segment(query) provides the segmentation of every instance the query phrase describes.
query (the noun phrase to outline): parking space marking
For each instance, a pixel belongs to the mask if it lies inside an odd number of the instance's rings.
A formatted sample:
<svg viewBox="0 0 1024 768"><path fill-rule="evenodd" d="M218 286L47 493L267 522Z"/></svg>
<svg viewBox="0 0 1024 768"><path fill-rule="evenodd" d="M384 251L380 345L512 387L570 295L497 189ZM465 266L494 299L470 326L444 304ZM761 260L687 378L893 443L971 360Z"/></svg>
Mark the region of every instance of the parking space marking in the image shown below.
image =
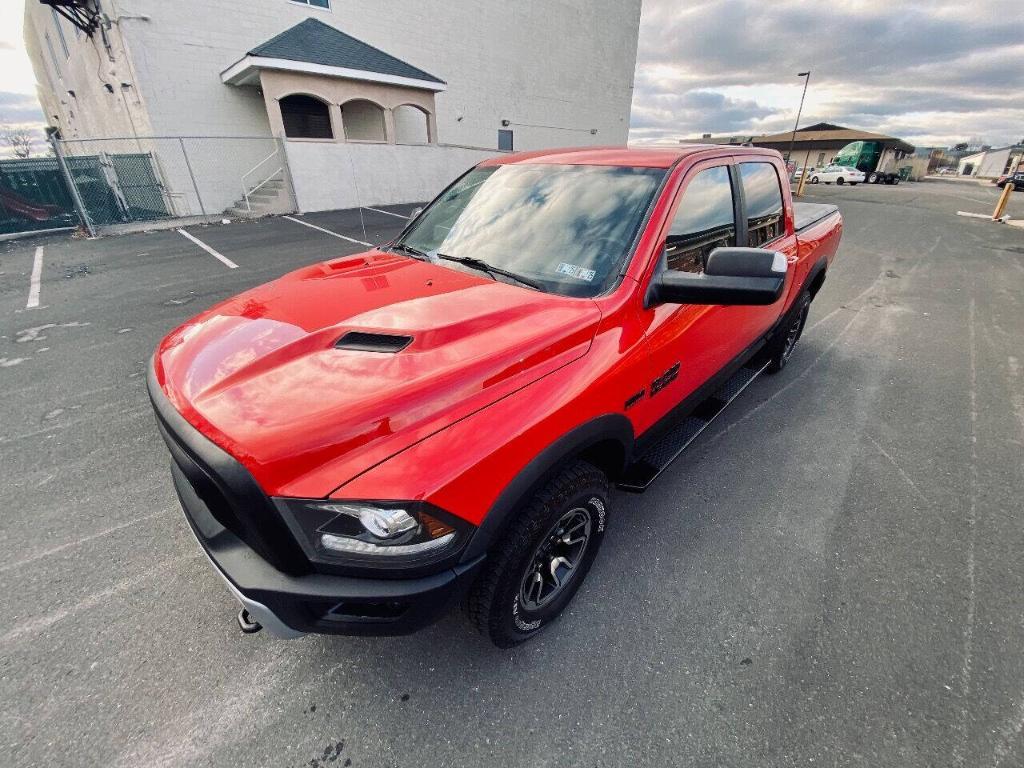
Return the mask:
<svg viewBox="0 0 1024 768"><path fill-rule="evenodd" d="M41 274L44 252L44 246L36 246L33 265L30 281L30 289L26 309L37 308L39 305L41 282Z"/></svg>
<svg viewBox="0 0 1024 768"><path fill-rule="evenodd" d="M176 229L177 232L216 258L223 263L229 268L236 269L238 265L211 247L189 233L182 229Z"/></svg>
<svg viewBox="0 0 1024 768"><path fill-rule="evenodd" d="M283 218L332 236L356 244L360 244L369 247L375 247L372 243L367 242L345 236L331 231L313 224L285 215Z"/></svg>
<svg viewBox="0 0 1024 768"><path fill-rule="evenodd" d="M384 210L366 206L364 206L364 209L400 218L407 220L411 217L400 214Z"/></svg>

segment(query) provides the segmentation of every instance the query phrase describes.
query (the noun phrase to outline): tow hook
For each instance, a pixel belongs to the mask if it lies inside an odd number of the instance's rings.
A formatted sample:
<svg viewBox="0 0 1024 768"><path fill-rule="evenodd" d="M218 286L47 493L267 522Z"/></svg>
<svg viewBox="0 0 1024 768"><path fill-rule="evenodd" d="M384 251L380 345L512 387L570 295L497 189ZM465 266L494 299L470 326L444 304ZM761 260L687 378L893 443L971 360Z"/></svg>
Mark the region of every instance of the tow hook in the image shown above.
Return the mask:
<svg viewBox="0 0 1024 768"><path fill-rule="evenodd" d="M242 608L237 615L237 622L241 631L246 634L254 634L260 632L263 628L261 624L253 619L246 608Z"/></svg>

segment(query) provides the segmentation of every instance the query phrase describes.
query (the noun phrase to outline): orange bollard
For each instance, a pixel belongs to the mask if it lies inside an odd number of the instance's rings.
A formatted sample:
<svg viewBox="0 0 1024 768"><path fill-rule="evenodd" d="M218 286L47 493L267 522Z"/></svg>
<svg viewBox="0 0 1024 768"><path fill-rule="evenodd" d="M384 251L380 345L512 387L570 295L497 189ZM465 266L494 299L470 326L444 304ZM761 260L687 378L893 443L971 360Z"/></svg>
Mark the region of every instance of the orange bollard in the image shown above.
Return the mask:
<svg viewBox="0 0 1024 768"><path fill-rule="evenodd" d="M1014 189L1014 185L1012 178L1007 180L996 206L995 210L992 216L993 220L997 220L1002 217L1007 207L1011 195Z"/></svg>

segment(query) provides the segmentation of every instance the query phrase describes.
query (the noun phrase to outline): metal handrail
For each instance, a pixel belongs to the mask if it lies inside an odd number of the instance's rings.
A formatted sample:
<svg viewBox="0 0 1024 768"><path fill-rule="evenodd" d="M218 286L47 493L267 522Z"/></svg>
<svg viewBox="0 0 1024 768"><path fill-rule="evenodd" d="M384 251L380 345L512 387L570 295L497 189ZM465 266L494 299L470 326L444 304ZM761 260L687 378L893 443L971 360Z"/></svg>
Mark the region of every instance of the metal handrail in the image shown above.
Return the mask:
<svg viewBox="0 0 1024 768"><path fill-rule="evenodd" d="M249 196L255 192L283 171L283 166L278 167L268 176L251 188L247 187L245 179L267 162L277 156L280 151L275 147L274 151L242 175L240 180L244 199L247 211L251 212L251 208Z"/></svg>

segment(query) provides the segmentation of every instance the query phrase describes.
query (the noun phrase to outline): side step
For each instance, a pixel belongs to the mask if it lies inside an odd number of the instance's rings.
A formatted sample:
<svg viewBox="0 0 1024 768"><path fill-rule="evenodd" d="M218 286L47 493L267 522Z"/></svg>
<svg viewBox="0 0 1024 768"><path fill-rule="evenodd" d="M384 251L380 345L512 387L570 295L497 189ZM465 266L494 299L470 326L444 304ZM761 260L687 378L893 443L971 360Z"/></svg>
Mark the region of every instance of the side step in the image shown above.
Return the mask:
<svg viewBox="0 0 1024 768"><path fill-rule="evenodd" d="M671 428L665 435L647 449L645 453L627 468L618 484L619 489L638 493L644 491L689 445L704 429L764 371L768 364L761 359L741 368L716 391L693 410L690 415Z"/></svg>

